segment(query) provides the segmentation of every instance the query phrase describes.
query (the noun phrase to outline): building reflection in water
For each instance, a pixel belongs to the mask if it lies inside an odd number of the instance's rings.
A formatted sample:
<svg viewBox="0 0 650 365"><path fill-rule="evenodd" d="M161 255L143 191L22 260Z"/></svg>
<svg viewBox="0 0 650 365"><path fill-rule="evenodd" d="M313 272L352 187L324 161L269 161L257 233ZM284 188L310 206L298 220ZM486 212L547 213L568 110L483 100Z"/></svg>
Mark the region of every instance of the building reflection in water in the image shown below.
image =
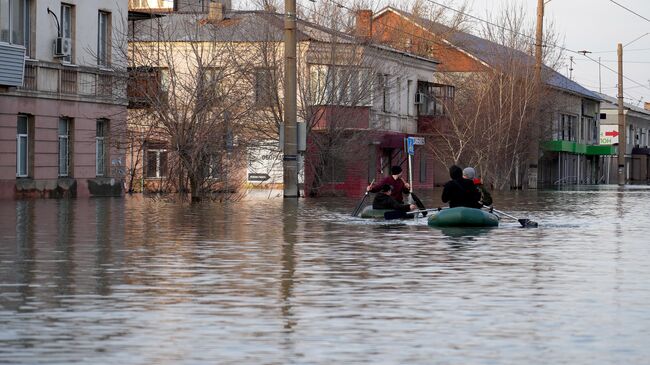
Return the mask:
<svg viewBox="0 0 650 365"><path fill-rule="evenodd" d="M0 267L0 304L4 310L23 311L32 311L44 308L59 308L67 305L74 295L110 295L111 287L119 276L111 275L109 270L116 265L115 246L123 243L122 221L124 204L120 198L98 198L96 199L22 200L2 203L4 207L13 205L15 210L2 209L0 228L4 232L0 249L0 258L4 264Z"/></svg>

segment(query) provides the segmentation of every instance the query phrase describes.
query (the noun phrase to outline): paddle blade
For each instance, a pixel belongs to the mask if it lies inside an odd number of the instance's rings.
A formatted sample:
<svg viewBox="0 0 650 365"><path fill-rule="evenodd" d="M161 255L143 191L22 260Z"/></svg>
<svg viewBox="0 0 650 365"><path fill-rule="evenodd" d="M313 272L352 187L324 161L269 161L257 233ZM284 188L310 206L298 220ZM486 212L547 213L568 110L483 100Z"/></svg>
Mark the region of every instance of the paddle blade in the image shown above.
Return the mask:
<svg viewBox="0 0 650 365"><path fill-rule="evenodd" d="M523 219L518 219L519 223L525 228L534 228L538 227L538 223L537 222L522 218Z"/></svg>
<svg viewBox="0 0 650 365"><path fill-rule="evenodd" d="M419 210L427 210L426 209L424 205L419 198L415 193L411 192L411 196ZM426 211L425 211L421 213L423 217L426 217L427 213Z"/></svg>
<svg viewBox="0 0 650 365"><path fill-rule="evenodd" d="M399 211L389 211L384 213L384 218L387 220L391 220L407 218L405 212Z"/></svg>

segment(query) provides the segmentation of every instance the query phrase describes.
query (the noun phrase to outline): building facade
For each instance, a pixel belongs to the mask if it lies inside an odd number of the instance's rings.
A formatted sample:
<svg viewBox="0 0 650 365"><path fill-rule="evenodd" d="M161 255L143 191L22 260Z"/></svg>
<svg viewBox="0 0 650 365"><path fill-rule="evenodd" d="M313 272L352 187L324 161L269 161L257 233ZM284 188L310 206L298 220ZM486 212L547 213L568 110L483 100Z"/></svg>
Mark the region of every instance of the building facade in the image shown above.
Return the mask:
<svg viewBox="0 0 650 365"><path fill-rule="evenodd" d="M123 163L123 137L126 113L125 83L121 81L125 64L125 51L120 40L124 39L127 9L127 4L121 1L81 0L60 1L54 0L9 0L0 2L0 145L2 151L0 162L0 198L121 195L122 191Z"/></svg>
<svg viewBox="0 0 650 365"><path fill-rule="evenodd" d="M626 103L624 104L625 134L625 183L647 184L650 180L650 103L646 102L643 108ZM617 150L621 144L619 137L618 112L618 99L607 95L600 94L602 100L600 118L600 144ZM602 178L605 183L616 183L618 179L618 155L613 155L605 161L606 168Z"/></svg>
<svg viewBox="0 0 650 365"><path fill-rule="evenodd" d="M531 129L523 131L529 143L528 162L522 161L513 168L510 188L532 188L568 184L596 183L602 168L600 164L603 155L610 153L611 149L598 147L598 134L599 96L549 68L543 67L544 90L537 93L544 99L544 122L537 121L533 124L543 124L539 131ZM497 75L503 70L520 69L521 86L519 90L523 95L524 87L531 91L535 84L524 80L533 80L534 60L530 55L462 31L451 29L443 25L387 6L373 16L373 34L376 40L399 48L437 59L440 64L436 80L446 80L438 83L454 85L454 79L464 82L475 82L476 76L494 70ZM420 117L423 125L435 126L445 122L445 114L431 118L426 116ZM446 177L446 168L439 166L439 174ZM521 100L520 104L536 102L531 98ZM489 108L485 108L481 113L489 113ZM535 96L535 90L528 95ZM445 95L438 92L433 95Z"/></svg>
<svg viewBox="0 0 650 365"><path fill-rule="evenodd" d="M417 116L419 107L433 109L426 103L415 103L419 88L432 88L437 61L367 42L367 29L358 29L356 35L345 34L298 19L298 121L306 126L306 146L303 152L304 164L304 190L307 195L347 194L354 197L363 192L368 183L379 178L389 170L391 165L400 165L409 172L404 138L411 136L424 137ZM248 166L256 166L255 172L248 171L248 186L268 185L279 189L278 165L282 164L282 153L279 149L283 108L283 15L267 11L230 11L228 2L218 2L207 8L192 8L188 11L180 10L158 18L133 22L136 29L133 45L157 44L156 52L169 46L188 49L219 49L230 54L228 62L237 59L236 64L224 64L222 59L208 67L237 78L239 89L243 89L237 104L247 106L248 118L232 110L229 115L239 114L244 128L234 132L235 150L248 143ZM433 188L432 157L418 145L410 166L415 188ZM164 84L166 69L173 69L167 64L140 64L136 67L146 66L158 73L150 78L156 86ZM143 157L139 175L144 177L144 187L160 176L146 177L148 159ZM148 156L146 149L136 148L135 156ZM199 33L188 33L182 29L199 29ZM220 78L220 85L236 85ZM134 88L133 97L140 91L147 87ZM186 72L197 75L197 67ZM226 71L233 66L239 67L238 71ZM136 115L136 104L129 115ZM156 31L148 36L147 29ZM168 63L169 58L158 57Z"/></svg>

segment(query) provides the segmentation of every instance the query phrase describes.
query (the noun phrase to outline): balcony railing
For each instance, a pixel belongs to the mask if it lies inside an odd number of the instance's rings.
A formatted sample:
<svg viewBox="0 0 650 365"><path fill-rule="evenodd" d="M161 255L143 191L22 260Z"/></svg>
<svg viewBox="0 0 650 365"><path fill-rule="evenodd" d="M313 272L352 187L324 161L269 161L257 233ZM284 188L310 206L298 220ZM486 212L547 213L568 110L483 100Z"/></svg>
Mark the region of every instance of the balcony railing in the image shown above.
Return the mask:
<svg viewBox="0 0 650 365"><path fill-rule="evenodd" d="M80 66L69 66L56 63L28 60L25 65L23 86L17 88L17 92L24 92L37 93L44 96L51 95L61 97L101 98L103 99L125 95L125 83L119 83L120 77L116 72L101 70L96 68Z"/></svg>

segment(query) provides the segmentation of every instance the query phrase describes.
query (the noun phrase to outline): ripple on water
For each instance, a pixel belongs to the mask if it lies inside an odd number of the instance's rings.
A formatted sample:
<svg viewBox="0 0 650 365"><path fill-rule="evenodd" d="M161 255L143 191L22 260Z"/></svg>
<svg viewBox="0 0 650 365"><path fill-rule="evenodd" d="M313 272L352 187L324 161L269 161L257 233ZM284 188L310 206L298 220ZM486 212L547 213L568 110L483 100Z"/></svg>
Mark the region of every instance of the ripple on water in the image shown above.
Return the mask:
<svg viewBox="0 0 650 365"><path fill-rule="evenodd" d="M497 229L435 229L427 226L426 219L389 222L350 217L355 201L319 199L291 202L280 199L249 200L234 204L206 203L194 205L138 198L75 200L59 205L57 201L1 202L0 285L0 363L22 364L45 363L143 364L156 363L307 363L311 364L352 363L386 364L407 363L577 363L581 364L644 363L650 354L646 343L650 342L650 269L646 262L650 252L645 229L650 223L649 205L637 203L650 198L649 189L636 188L621 191L617 189L494 193L499 208L515 216L539 221L539 228L521 228L515 220L503 220ZM424 202L436 198L422 194Z"/></svg>

